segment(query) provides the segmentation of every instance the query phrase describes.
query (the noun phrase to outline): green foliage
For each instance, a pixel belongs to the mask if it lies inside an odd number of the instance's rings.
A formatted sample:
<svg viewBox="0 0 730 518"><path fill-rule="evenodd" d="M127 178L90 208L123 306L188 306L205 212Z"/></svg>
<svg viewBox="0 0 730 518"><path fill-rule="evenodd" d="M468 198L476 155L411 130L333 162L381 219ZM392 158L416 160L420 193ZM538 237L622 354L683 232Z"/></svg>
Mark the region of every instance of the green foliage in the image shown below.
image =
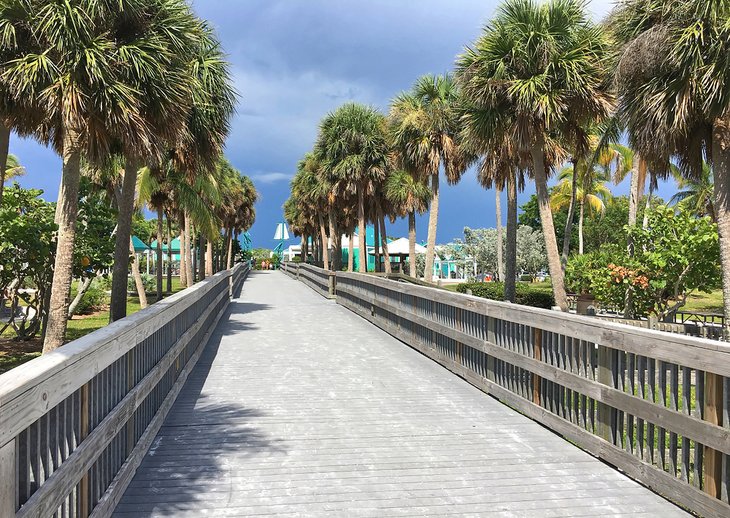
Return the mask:
<svg viewBox="0 0 730 518"><path fill-rule="evenodd" d="M721 274L717 227L707 218L697 218L688 212L675 213L674 209L666 206L659 206L649 216L649 226L645 230L639 226L625 229L633 237L635 252L632 258L623 248L617 246L571 258L566 271L566 281L569 289L576 292L593 294L603 306L623 307L627 292L631 293L634 315L640 317L655 314L660 318L684 305L688 296L696 290L708 293L719 286Z"/></svg>
<svg viewBox="0 0 730 518"><path fill-rule="evenodd" d="M83 180L81 185L79 210L77 222L76 240L74 246L74 277L92 276L112 266L115 243L113 233L116 226L116 217L103 193L91 191L89 181Z"/></svg>
<svg viewBox="0 0 730 518"><path fill-rule="evenodd" d="M42 191L22 189L16 184L3 191L3 203L0 209L0 294L9 300L10 310L13 315L22 315L0 326L0 333L10 326L18 338L29 339L38 332L44 309L45 296L51 277L55 251L54 237L57 227L54 222L54 205L41 199ZM32 291L25 291L28 287L36 288Z"/></svg>
<svg viewBox="0 0 730 518"><path fill-rule="evenodd" d="M93 281L91 285L81 299L76 308L75 314L86 315L102 310L109 302L109 298L105 291L96 281Z"/></svg>
<svg viewBox="0 0 730 518"><path fill-rule="evenodd" d="M517 283L516 288L516 295L515 302L518 304L547 309L551 309L555 304L551 288L535 287L525 283ZM457 292L462 293L467 293L467 290L471 290L472 294L479 297L500 301L504 300L504 284L500 282L481 283L476 282L474 283L462 283L456 286Z"/></svg>
<svg viewBox="0 0 730 518"><path fill-rule="evenodd" d="M146 293L150 293L155 292L156 288L156 277L151 275L145 274L141 274L142 282ZM133 277L130 275L128 278L128 291L136 293L137 291L136 285Z"/></svg>

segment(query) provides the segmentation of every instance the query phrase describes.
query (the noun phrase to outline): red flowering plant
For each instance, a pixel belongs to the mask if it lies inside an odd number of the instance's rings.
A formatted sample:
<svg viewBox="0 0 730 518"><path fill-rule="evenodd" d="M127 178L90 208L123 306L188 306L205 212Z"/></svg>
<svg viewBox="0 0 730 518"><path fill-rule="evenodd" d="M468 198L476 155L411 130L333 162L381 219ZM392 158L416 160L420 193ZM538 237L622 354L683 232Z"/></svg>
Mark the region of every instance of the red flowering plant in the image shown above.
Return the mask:
<svg viewBox="0 0 730 518"><path fill-rule="evenodd" d="M698 218L687 212L675 212L673 207L659 206L650 214L648 228L634 227L625 229L628 236L632 238L635 252L631 257L627 251L617 247L605 247L599 251L573 258L566 269L566 284L571 290L571 283L583 293L591 293L602 306L630 310L626 317L645 317L653 313L660 319L683 306L688 296L695 291L709 292L720 285L720 269L717 227L707 218ZM626 304L627 299L631 301L630 305Z"/></svg>

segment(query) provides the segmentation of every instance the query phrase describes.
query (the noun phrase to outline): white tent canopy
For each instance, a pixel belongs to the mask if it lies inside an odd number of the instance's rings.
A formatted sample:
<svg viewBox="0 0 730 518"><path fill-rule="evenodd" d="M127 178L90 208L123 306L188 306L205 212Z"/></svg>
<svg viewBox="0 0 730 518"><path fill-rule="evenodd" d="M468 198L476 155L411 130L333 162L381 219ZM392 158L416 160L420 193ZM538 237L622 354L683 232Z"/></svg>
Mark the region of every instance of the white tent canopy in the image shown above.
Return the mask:
<svg viewBox="0 0 730 518"><path fill-rule="evenodd" d="M409 255L409 240L406 238L400 238L387 243L388 251L389 255ZM416 254L425 254L427 249L423 246L416 243L415 248ZM370 252L371 255L374 255L374 252Z"/></svg>

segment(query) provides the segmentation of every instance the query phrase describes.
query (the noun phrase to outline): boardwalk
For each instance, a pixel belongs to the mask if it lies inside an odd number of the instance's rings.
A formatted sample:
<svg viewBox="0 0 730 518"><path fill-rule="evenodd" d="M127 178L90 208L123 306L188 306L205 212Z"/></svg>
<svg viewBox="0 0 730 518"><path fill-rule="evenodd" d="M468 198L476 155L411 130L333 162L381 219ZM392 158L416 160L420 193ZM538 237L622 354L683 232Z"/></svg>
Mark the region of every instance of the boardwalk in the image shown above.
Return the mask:
<svg viewBox="0 0 730 518"><path fill-rule="evenodd" d="M252 273L239 299L233 301L114 514L120 518L134 516L416 516L473 515L496 516L687 516L678 508L530 420L488 396L355 315L279 272Z"/></svg>

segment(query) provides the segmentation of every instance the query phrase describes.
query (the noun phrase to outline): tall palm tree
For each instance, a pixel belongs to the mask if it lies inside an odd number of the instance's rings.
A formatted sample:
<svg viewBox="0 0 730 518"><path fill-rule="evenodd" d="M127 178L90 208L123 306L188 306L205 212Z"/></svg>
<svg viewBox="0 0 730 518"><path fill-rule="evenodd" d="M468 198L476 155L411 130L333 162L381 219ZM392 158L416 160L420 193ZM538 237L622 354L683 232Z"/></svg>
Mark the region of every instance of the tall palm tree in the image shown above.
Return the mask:
<svg viewBox="0 0 730 518"><path fill-rule="evenodd" d="M401 217L408 216L409 240L409 273L411 277L417 277L416 258L416 214L423 214L428 209L428 202L431 198L431 193L426 183L422 181L415 175L404 170L400 169L395 171L389 176L385 185L385 195L393 206L395 214Z"/></svg>
<svg viewBox="0 0 730 518"><path fill-rule="evenodd" d="M626 123L631 146L639 152L653 171L668 172L670 161L676 162L684 175L690 178L701 176L704 159L711 163L714 180L714 206L719 232L723 280L724 309L726 318L725 334L730 337L730 66L727 59L730 54L730 3L724 0L623 0L612 17L612 25L619 48L616 70L616 81L620 96L620 113Z"/></svg>
<svg viewBox="0 0 730 518"><path fill-rule="evenodd" d="M530 153L552 284L556 303L562 310L567 311L568 305L550 205L547 181L551 162L549 152L560 140L571 143L575 127L586 127L605 118L611 109L611 99L606 90L605 60L608 50L608 42L602 29L590 21L583 3L577 0L553 0L541 4L534 0L508 0L499 8L496 16L487 26L482 36L458 59L457 72L465 102L480 111L475 117L483 132L512 139L517 147Z"/></svg>
<svg viewBox="0 0 730 518"><path fill-rule="evenodd" d="M409 164L409 169L418 172L422 179L427 180L432 194L429 210L429 220L425 272L426 279L430 281L433 269L439 209L440 189L440 171L443 167L448 184L457 184L470 162L470 157L465 154L458 141L459 123L458 105L459 101L459 92L453 79L449 74L439 76L427 75L418 79L411 90L396 97L391 104L390 115L394 145L401 150L404 158Z"/></svg>
<svg viewBox="0 0 730 518"><path fill-rule="evenodd" d="M578 161L572 165L562 169L558 176L559 182L551 195L550 203L553 210L559 210L576 200L579 208L578 213L579 256L584 253L584 246L583 231L586 208L594 214L603 214L605 210L605 203L611 196L611 190L605 185L609 178L596 168L590 172L583 161Z"/></svg>
<svg viewBox="0 0 730 518"><path fill-rule="evenodd" d="M320 126L320 134L315 146L315 153L322 158L323 165L332 171L333 176L343 181L348 191L357 194L357 214L360 244L359 249L359 270L364 273L367 268L367 253L365 244L366 228L366 199L374 195L376 188L384 179L387 174L389 149L387 135L386 118L374 108L354 103L347 103L325 117ZM327 248L327 241L323 238L323 248Z"/></svg>
<svg viewBox="0 0 730 518"><path fill-rule="evenodd" d="M141 170L137 180L137 206L148 205L150 209L155 211L157 215L156 264L156 274L157 302L163 299L163 228L165 212L165 207L169 202L171 194L170 190L170 186L165 180L165 170L161 167L152 168L146 167ZM168 257L170 246L169 241L168 244Z"/></svg>
<svg viewBox="0 0 730 518"><path fill-rule="evenodd" d="M129 214L140 159L154 166L172 156L175 167L188 172L191 178L213 168L227 136L235 98L228 68L217 38L207 25L193 16L188 5L178 0L156 0L172 3L159 19L159 27L152 27L169 38L175 74L170 74L165 70L163 86L173 89L180 98L175 120L167 122L156 96L165 94L165 89L154 90L155 95L146 95L148 106L143 114L152 134L154 153L141 157L126 155L127 160L119 222L119 230L114 263L110 317L112 321L126 316L126 282L128 254L124 254L123 237L131 231L131 221Z"/></svg>

